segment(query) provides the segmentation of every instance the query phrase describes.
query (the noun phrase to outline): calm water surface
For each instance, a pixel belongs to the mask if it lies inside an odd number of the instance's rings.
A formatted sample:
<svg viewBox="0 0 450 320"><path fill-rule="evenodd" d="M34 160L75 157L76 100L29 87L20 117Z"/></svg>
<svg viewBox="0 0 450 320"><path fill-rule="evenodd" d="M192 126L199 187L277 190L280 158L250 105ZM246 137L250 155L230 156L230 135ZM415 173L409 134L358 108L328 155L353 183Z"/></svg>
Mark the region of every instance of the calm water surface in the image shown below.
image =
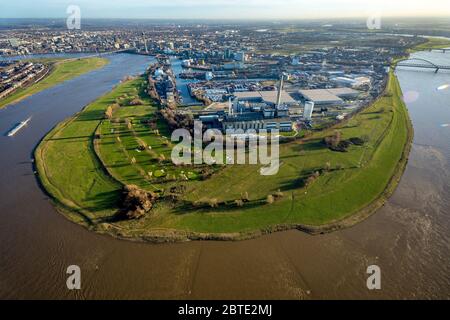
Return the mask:
<svg viewBox="0 0 450 320"><path fill-rule="evenodd" d="M450 123L450 88L438 90L443 84L450 84L450 74L399 69L398 74L415 129L414 143L409 163L398 189L385 207L365 221L352 228L321 236L312 236L296 231L283 232L248 241L238 242L197 242L163 245L142 244L116 240L106 236L98 235L68 221L54 210L46 196L38 187L30 160L33 149L39 141L52 127L116 85L125 75L141 73L152 59L148 57L122 54L112 56L108 66L35 95L15 105L0 111L0 163L2 170L0 185L0 298L170 298L181 299L212 298L287 298L291 299L338 298L450 298L450 126L444 126ZM78 264L82 270L82 290L75 292L68 291L65 286L67 265ZM382 290L375 292L366 290L366 267L371 264L380 265L382 272ZM3 136L11 127L32 115L32 123L13 138ZM427 57L442 64L450 64L450 53L422 53Z"/></svg>

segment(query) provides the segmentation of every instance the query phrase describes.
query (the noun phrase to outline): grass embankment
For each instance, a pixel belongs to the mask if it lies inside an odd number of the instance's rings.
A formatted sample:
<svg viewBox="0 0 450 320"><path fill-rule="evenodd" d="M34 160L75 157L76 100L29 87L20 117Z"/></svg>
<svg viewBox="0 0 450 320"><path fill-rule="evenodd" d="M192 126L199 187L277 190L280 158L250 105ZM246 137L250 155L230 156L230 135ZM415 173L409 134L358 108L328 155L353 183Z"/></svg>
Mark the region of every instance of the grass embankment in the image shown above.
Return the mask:
<svg viewBox="0 0 450 320"><path fill-rule="evenodd" d="M90 58L71 60L45 60L45 63L49 65L49 70L47 76L40 81L24 88L20 88L10 95L5 98L0 100L0 109L11 104L16 103L25 98L63 82L71 79L88 72L102 67L108 63L108 59L93 57L95 58Z"/></svg>
<svg viewBox="0 0 450 320"><path fill-rule="evenodd" d="M93 143L94 134L100 122L104 117L104 113L108 105L114 103L116 98L132 89L132 82L118 87L113 91L88 106L78 114L55 127L43 140L35 151L36 165L42 184L58 203L70 211L70 218L77 222L82 222L93 226L101 217L109 216L114 208L120 187L120 185L106 174L101 163L96 156Z"/></svg>
<svg viewBox="0 0 450 320"><path fill-rule="evenodd" d="M413 49L409 50L409 53L413 53L415 52L431 50L435 49L439 49L450 48L450 41L449 39L439 38L435 38L427 37L426 39L427 41L422 44L415 46Z"/></svg>
<svg viewBox="0 0 450 320"><path fill-rule="evenodd" d="M36 159L39 175L44 186L51 195L70 212L69 217L74 221L86 223L100 231L105 231L123 237L147 239L157 236L166 236L178 239L210 238L239 239L279 229L297 228L314 232L326 231L357 222L381 206L395 188L406 164L412 132L406 108L401 99L401 90L395 76L391 73L386 94L371 106L348 121L333 128L301 140L280 145L281 165L278 175L262 177L259 173L260 166L250 165L227 166L207 180L201 181L192 176L190 181L184 181L189 172L194 172L196 168L179 169L166 161L154 161L161 154L168 155L171 146L165 143L164 132L161 125L159 134L145 126L138 120L143 117L152 118L155 109L147 99L142 106L122 106L114 114L115 118L130 120L131 126L119 121L102 120L107 106L128 95L135 95L143 87L142 79L122 84L113 91L90 105L78 115L57 127L45 138L36 151ZM176 185L184 185L183 203L160 202L146 218L133 221L115 221L116 206L121 184L136 184L148 190L167 189ZM347 153L333 152L320 141L335 130L340 130L344 139L367 136L368 142L363 146L351 146ZM331 166L312 185L305 187L302 181L314 171L323 169L328 162ZM203 202L212 198L229 204L214 208L193 206L193 202ZM265 204L266 196L280 189L285 196L271 204ZM247 192L251 200L242 207L231 204ZM157 172L169 172L176 181L163 181ZM143 141L152 148L141 152L137 148Z"/></svg>

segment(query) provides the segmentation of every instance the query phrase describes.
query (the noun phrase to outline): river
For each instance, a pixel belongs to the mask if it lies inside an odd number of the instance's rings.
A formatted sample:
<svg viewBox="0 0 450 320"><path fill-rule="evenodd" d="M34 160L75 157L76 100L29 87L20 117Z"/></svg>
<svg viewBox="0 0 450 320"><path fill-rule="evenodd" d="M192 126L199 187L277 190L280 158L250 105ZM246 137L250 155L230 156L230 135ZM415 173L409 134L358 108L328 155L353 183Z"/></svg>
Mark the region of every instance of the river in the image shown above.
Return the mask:
<svg viewBox="0 0 450 320"><path fill-rule="evenodd" d="M190 95L187 85L190 83L196 82L198 80L187 79L183 79L178 76L184 71L182 65L182 61L177 57L170 57L171 64L173 72L176 77L176 84L182 98L182 105L197 105L202 104ZM192 71L191 69L186 69L186 73Z"/></svg>
<svg viewBox="0 0 450 320"><path fill-rule="evenodd" d="M430 71L398 70L398 74L415 130L414 143L407 168L398 188L385 207L365 221L351 228L325 235L311 236L298 231L282 232L247 241L237 242L196 242L156 245L123 241L96 234L70 222L54 210L50 201L39 187L32 170L31 154L38 141L57 123L79 110L88 103L109 90L127 74L137 74L145 69L152 58L134 55L121 54L110 56L111 63L105 67L32 96L13 106L0 110L0 132L4 134L17 123L32 115L32 123L12 138L0 136L2 178L0 184L0 298L63 298L90 299L113 298L164 299L208 299L284 298L291 299L359 298L450 298L450 125L450 89L442 86L450 83L450 74ZM73 264L81 266L83 290L69 291L66 287L66 267ZM382 274L382 290L370 292L366 287L366 267L372 264L380 266ZM440 64L450 64L450 53L419 53Z"/></svg>

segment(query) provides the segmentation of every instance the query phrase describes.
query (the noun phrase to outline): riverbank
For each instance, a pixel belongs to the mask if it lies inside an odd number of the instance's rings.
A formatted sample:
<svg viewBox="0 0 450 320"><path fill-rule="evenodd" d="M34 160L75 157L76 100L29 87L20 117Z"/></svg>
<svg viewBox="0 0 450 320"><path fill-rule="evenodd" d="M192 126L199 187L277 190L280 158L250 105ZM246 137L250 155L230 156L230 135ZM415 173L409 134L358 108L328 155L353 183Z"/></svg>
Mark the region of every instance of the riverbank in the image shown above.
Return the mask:
<svg viewBox="0 0 450 320"><path fill-rule="evenodd" d="M413 53L422 51L426 51L438 49L445 49L450 48L450 39L444 38L426 37L427 41L424 43L419 45L408 51L409 53Z"/></svg>
<svg viewBox="0 0 450 320"><path fill-rule="evenodd" d="M395 189L407 162L412 134L412 130L406 109L401 99L402 94L395 76L391 73L386 94L370 107L346 122L302 140L282 145L280 150L282 164L279 174L273 177L259 176L257 168L249 166L230 166L221 170L211 178L204 181L161 183L148 178L147 173L156 169L147 167L149 162L142 153L135 149L137 139L155 139L150 130L144 131L139 128L140 136L136 137L125 129L119 137L111 135L112 139L101 141L107 134L101 134L102 139L94 144L97 130L101 127L107 106L122 96L136 93L143 80L136 80L122 84L113 91L85 108L82 112L55 128L43 141L36 150L36 165L42 184L68 218L99 232L133 240L150 241L180 241L201 239L234 240L248 239L271 232L292 229L297 229L315 234L350 226L364 219L384 204ZM208 198L227 205L218 208L185 206L166 202L159 203L149 216L136 221L118 221L116 217L117 203L122 185L131 183L148 190L162 187L167 189L174 185L185 185L186 191L183 196L183 203L206 202L204 190L208 190ZM321 144L321 139L338 129L344 138L367 136L368 140L364 147L353 146L345 153L331 151ZM142 106L128 106L118 109L127 117L152 117L155 107L147 99ZM300 182L314 170L324 171L312 185L306 187ZM279 191L284 195L272 204L264 203L267 195ZM244 193L248 194L249 202L242 207L231 204ZM105 159L101 149L106 146L112 148ZM326 163L330 163L328 170L322 170ZM130 152L135 164L129 163ZM162 169L170 170L168 163Z"/></svg>
<svg viewBox="0 0 450 320"><path fill-rule="evenodd" d="M66 81L74 78L83 74L103 67L108 63L108 59L93 57L95 58L75 59L41 59L44 63L48 65L48 71L44 77L38 81L24 88L20 88L10 95L0 101L0 109L7 106L18 102L32 95Z"/></svg>

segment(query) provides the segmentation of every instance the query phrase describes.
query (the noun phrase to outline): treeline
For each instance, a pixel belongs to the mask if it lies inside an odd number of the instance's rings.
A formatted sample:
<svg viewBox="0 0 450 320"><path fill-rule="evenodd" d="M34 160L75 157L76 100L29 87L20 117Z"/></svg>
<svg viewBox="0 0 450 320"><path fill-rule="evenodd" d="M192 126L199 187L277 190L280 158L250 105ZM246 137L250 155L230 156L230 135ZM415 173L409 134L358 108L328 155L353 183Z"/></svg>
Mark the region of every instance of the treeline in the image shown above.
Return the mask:
<svg viewBox="0 0 450 320"><path fill-rule="evenodd" d="M191 113L183 113L173 109L169 108L164 108L158 111L161 118L165 120L168 125L170 130L174 130L182 128L191 131L194 125L194 119Z"/></svg>

